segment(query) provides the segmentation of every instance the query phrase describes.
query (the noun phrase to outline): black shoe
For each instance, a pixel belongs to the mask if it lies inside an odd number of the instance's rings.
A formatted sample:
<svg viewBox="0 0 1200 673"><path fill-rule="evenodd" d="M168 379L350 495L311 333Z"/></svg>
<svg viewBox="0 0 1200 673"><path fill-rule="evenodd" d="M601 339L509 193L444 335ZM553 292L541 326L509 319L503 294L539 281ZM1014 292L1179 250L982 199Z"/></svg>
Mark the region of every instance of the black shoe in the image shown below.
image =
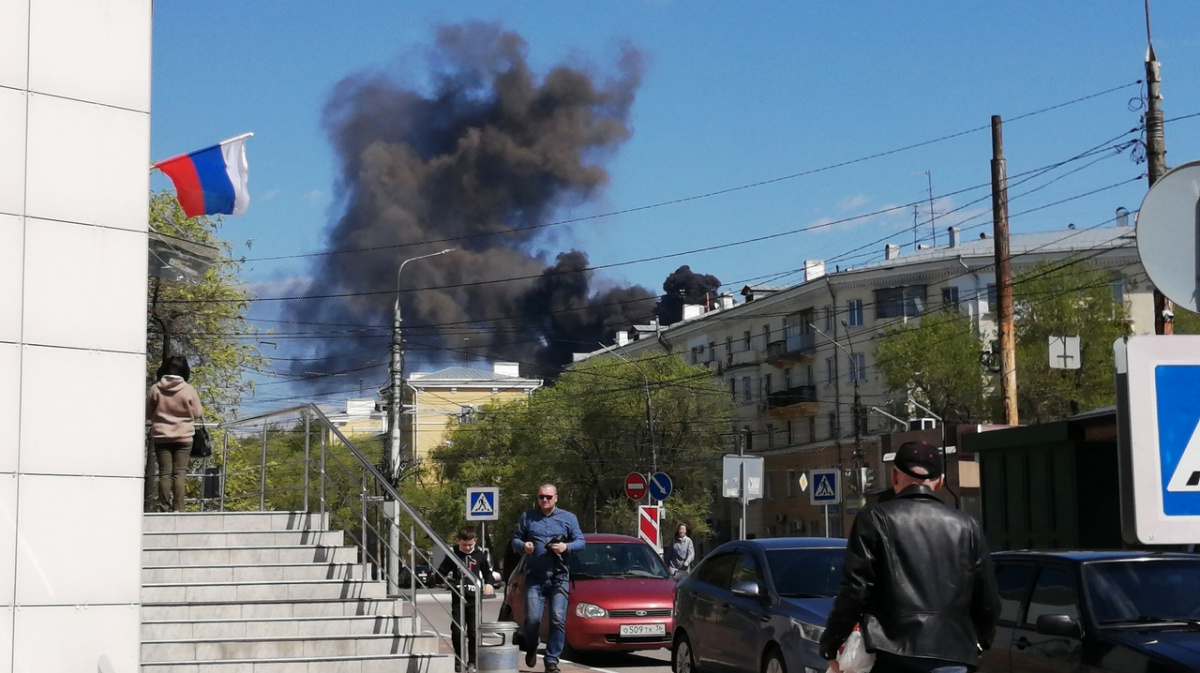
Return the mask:
<svg viewBox="0 0 1200 673"><path fill-rule="evenodd" d="M561 673L557 663L549 663L545 665L545 673Z"/></svg>
<svg viewBox="0 0 1200 673"><path fill-rule="evenodd" d="M536 650L526 651L525 660L525 665L530 668L536 667L537 659L536 660L537 655Z"/></svg>

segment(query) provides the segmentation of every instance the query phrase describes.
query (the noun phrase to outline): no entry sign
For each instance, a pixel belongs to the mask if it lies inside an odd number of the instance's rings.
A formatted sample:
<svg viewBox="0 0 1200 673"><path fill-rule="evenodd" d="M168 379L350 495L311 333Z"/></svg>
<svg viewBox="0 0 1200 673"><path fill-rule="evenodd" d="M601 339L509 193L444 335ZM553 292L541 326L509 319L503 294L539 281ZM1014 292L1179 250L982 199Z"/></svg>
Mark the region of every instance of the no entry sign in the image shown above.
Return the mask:
<svg viewBox="0 0 1200 673"><path fill-rule="evenodd" d="M640 500L645 497L647 486L647 480L644 474L636 472L632 472L627 475L624 484L624 489L627 496L633 500Z"/></svg>

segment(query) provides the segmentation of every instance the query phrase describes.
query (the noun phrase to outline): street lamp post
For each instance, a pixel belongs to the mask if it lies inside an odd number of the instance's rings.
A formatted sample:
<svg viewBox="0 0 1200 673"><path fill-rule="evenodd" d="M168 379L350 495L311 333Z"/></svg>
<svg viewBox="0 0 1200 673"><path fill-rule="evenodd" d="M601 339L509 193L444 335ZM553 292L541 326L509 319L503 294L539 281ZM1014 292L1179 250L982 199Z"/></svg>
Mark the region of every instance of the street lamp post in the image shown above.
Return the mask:
<svg viewBox="0 0 1200 673"><path fill-rule="evenodd" d="M860 495L864 489L860 464L865 454L862 448L862 424L861 419L862 411L859 387L860 370L853 347L853 342L849 341L849 349L810 323L810 328L822 336L835 346L848 354L850 358L853 389L853 399L852 420L854 424L855 440L855 447L853 455L856 475L855 479ZM847 321L842 321L843 326L848 329Z"/></svg>
<svg viewBox="0 0 1200 673"><path fill-rule="evenodd" d="M390 366L391 380L389 392L389 439L388 456L390 463L387 467L387 476L395 483L400 475L400 453L401 441L400 418L402 410L403 358L402 324L400 294L401 290L400 280L402 271L408 263L453 252L453 248L402 260L398 268L394 309L394 318L391 343L391 362Z"/></svg>
<svg viewBox="0 0 1200 673"><path fill-rule="evenodd" d="M646 424L648 436L648 441L650 446L652 463L651 468L651 475L657 473L657 448L653 432L652 419L652 400L648 375L640 364L624 355L614 348L601 343L600 345L603 349L612 353L623 361L635 367L644 378L646 406Z"/></svg>

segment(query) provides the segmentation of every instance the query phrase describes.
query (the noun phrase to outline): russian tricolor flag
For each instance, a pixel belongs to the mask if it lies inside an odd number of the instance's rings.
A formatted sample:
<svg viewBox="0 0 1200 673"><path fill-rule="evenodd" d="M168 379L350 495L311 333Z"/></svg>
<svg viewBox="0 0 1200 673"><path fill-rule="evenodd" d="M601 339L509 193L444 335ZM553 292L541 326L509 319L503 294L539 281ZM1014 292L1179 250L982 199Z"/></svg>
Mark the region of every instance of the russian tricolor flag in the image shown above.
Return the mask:
<svg viewBox="0 0 1200 673"><path fill-rule="evenodd" d="M216 145L184 155L158 162L154 166L170 177L177 191L177 196L185 214L189 217L218 214L244 214L249 202L249 196L247 188L248 168L245 152L245 140L254 134L248 133L224 141Z"/></svg>

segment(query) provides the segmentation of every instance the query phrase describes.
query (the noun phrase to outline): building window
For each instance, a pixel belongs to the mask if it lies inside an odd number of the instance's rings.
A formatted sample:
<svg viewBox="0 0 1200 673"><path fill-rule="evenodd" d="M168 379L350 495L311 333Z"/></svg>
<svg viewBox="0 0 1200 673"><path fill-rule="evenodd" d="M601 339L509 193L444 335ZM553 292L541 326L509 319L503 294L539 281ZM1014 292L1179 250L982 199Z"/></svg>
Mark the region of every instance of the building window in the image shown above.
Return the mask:
<svg viewBox="0 0 1200 673"><path fill-rule="evenodd" d="M742 436L745 450L747 452L753 452L753 433L748 426L743 426Z"/></svg>
<svg viewBox="0 0 1200 673"><path fill-rule="evenodd" d="M1118 303L1124 303L1124 285L1123 278L1118 275L1110 281L1114 294L1115 298Z"/></svg>
<svg viewBox="0 0 1200 673"><path fill-rule="evenodd" d="M786 423L786 441L789 446L795 444L794 424L793 420L787 420Z"/></svg>
<svg viewBox="0 0 1200 673"><path fill-rule="evenodd" d="M762 327L764 339L764 349L771 341L771 329L770 324L764 324Z"/></svg>
<svg viewBox="0 0 1200 673"><path fill-rule="evenodd" d="M729 381L729 386L732 399L736 401L737 397L736 396L736 379L732 378Z"/></svg>
<svg viewBox="0 0 1200 673"><path fill-rule="evenodd" d="M775 429L773 424L766 424L767 442L767 449L774 448L775 444Z"/></svg>
<svg viewBox="0 0 1200 673"><path fill-rule="evenodd" d="M786 473L787 482L785 488L786 497L790 498L795 497L796 473L794 470L788 470Z"/></svg>
<svg viewBox="0 0 1200 673"><path fill-rule="evenodd" d="M839 431L836 413L830 412L827 417L829 432L829 439L837 439Z"/></svg>
<svg viewBox="0 0 1200 673"><path fill-rule="evenodd" d="M951 286L942 288L942 303L945 308L957 311L959 308L959 288Z"/></svg>
<svg viewBox="0 0 1200 673"><path fill-rule="evenodd" d="M748 351L752 350L751 341L752 341L751 332L752 331L746 330L743 335L743 350Z"/></svg>
<svg viewBox="0 0 1200 673"><path fill-rule="evenodd" d="M816 416L810 416L808 419L808 441L811 443L817 441L817 429Z"/></svg>
<svg viewBox="0 0 1200 673"><path fill-rule="evenodd" d="M770 373L766 373L763 378L764 393L769 395L772 391L772 376Z"/></svg>
<svg viewBox="0 0 1200 673"><path fill-rule="evenodd" d="M696 347L691 348L691 364L698 364L699 358L698 352L700 348Z"/></svg>
<svg viewBox="0 0 1200 673"><path fill-rule="evenodd" d="M988 283L986 289L986 306L984 309L985 312L993 312L998 310L998 299L997 288L994 283Z"/></svg>
<svg viewBox="0 0 1200 673"><path fill-rule="evenodd" d="M715 342L711 340L708 344L708 356L707 361L711 362L715 360Z"/></svg>
<svg viewBox="0 0 1200 673"><path fill-rule="evenodd" d="M784 377L783 379L784 389L789 391L792 387L791 368L789 367L784 369L783 375Z"/></svg>
<svg viewBox="0 0 1200 673"><path fill-rule="evenodd" d="M825 360L826 370L826 378L825 382L826 386L835 384L836 374L835 358L831 357L827 357Z"/></svg>
<svg viewBox="0 0 1200 673"><path fill-rule="evenodd" d="M805 381L806 385L815 385L814 370L812 364L806 364L805 367L806 376Z"/></svg>
<svg viewBox="0 0 1200 673"><path fill-rule="evenodd" d="M743 402L747 403L752 401L751 377L747 376L742 377L742 382Z"/></svg>
<svg viewBox="0 0 1200 673"><path fill-rule="evenodd" d="M833 306L826 305L823 310L823 329L827 332L832 331L833 327Z"/></svg>
<svg viewBox="0 0 1200 673"><path fill-rule="evenodd" d="M727 335L725 342L725 352L727 356L732 356L732 337Z"/></svg>
<svg viewBox="0 0 1200 673"><path fill-rule="evenodd" d="M850 365L849 370L850 382L859 382L866 381L866 374L865 369L866 367L865 354L859 353L853 353L849 360Z"/></svg>
<svg viewBox="0 0 1200 673"><path fill-rule="evenodd" d="M848 301L848 325L851 327L859 327L864 324L863 311L863 305L862 300L857 299Z"/></svg>
<svg viewBox="0 0 1200 673"><path fill-rule="evenodd" d="M883 319L900 317L911 318L919 317L923 309L926 298L926 285L915 285L875 290L876 318Z"/></svg>

